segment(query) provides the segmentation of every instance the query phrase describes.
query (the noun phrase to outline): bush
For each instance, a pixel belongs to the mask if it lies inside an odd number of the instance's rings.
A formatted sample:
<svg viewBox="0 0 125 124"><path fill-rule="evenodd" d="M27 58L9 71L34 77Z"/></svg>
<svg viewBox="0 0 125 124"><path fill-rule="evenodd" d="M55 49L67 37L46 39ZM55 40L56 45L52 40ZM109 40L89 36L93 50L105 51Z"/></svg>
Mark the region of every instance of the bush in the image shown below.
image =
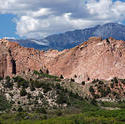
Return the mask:
<svg viewBox="0 0 125 124"><path fill-rule="evenodd" d="M48 84L44 85L43 85L42 89L43 87L43 92L46 93L52 90L49 84L47 85Z"/></svg>
<svg viewBox="0 0 125 124"><path fill-rule="evenodd" d="M62 116L62 114L63 114L61 110L58 110L56 113L57 116Z"/></svg>
<svg viewBox="0 0 125 124"><path fill-rule="evenodd" d="M10 80L6 80L5 84L4 85L5 88L13 88L13 84L14 83L10 82Z"/></svg>
<svg viewBox="0 0 125 124"><path fill-rule="evenodd" d="M40 99L44 98L43 94L41 93L40 92L38 96Z"/></svg>
<svg viewBox="0 0 125 124"><path fill-rule="evenodd" d="M20 106L17 111L19 112L23 112L23 108Z"/></svg>
<svg viewBox="0 0 125 124"><path fill-rule="evenodd" d="M24 80L22 77L18 76L14 77L13 78L14 82L20 82Z"/></svg>
<svg viewBox="0 0 125 124"><path fill-rule="evenodd" d="M81 81L83 82L80 84L85 85L85 81Z"/></svg>
<svg viewBox="0 0 125 124"><path fill-rule="evenodd" d="M99 84L101 85L105 83L104 82L99 80Z"/></svg>
<svg viewBox="0 0 125 124"><path fill-rule="evenodd" d="M110 93L110 89L108 88L107 90L101 89L100 88L101 96L101 97L105 97Z"/></svg>
<svg viewBox="0 0 125 124"><path fill-rule="evenodd" d="M3 77L0 77L0 81L3 80Z"/></svg>
<svg viewBox="0 0 125 124"><path fill-rule="evenodd" d="M68 104L69 102L69 100L67 96L63 94L61 94L57 96L57 98L56 103L59 104L64 104L64 103Z"/></svg>
<svg viewBox="0 0 125 124"><path fill-rule="evenodd" d="M36 80L36 81L33 82L34 87L37 88L41 88L42 87L42 83Z"/></svg>
<svg viewBox="0 0 125 124"><path fill-rule="evenodd" d="M49 70L47 68L46 73L47 74L49 74Z"/></svg>
<svg viewBox="0 0 125 124"><path fill-rule="evenodd" d="M111 81L114 83L118 83L118 80L115 76Z"/></svg>
<svg viewBox="0 0 125 124"><path fill-rule="evenodd" d="M7 75L5 79L8 81L10 81L10 77L8 76Z"/></svg>
<svg viewBox="0 0 125 124"><path fill-rule="evenodd" d="M114 83L111 83L110 86L112 88L114 88Z"/></svg>
<svg viewBox="0 0 125 124"><path fill-rule="evenodd" d="M30 91L35 91L35 88L32 84L30 87Z"/></svg>
<svg viewBox="0 0 125 124"><path fill-rule="evenodd" d="M33 98L32 97L30 93L29 92L27 95L27 99Z"/></svg>
<svg viewBox="0 0 125 124"><path fill-rule="evenodd" d="M96 83L100 80L96 79L95 79L91 82L94 83Z"/></svg>
<svg viewBox="0 0 125 124"><path fill-rule="evenodd" d="M27 81L23 78L19 76L17 76L13 78L15 83L16 81L17 83L18 88L20 88L22 85L23 88L27 88L29 86L29 82Z"/></svg>
<svg viewBox="0 0 125 124"><path fill-rule="evenodd" d="M36 112L39 113L47 114L46 109L42 107L38 108L36 108Z"/></svg>
<svg viewBox="0 0 125 124"><path fill-rule="evenodd" d="M120 79L121 83L125 84L125 79Z"/></svg>
<svg viewBox="0 0 125 124"><path fill-rule="evenodd" d="M31 79L30 85L30 89L31 91L35 91L34 81L32 80Z"/></svg>
<svg viewBox="0 0 125 124"><path fill-rule="evenodd" d="M6 76L5 80L6 78L6 81L4 85L5 88L13 88L13 84L14 83L10 82L10 77L8 76Z"/></svg>
<svg viewBox="0 0 125 124"><path fill-rule="evenodd" d="M61 75L60 78L63 79L64 79L63 75Z"/></svg>
<svg viewBox="0 0 125 124"><path fill-rule="evenodd" d="M41 68L39 72L41 74L43 74L43 72Z"/></svg>
<svg viewBox="0 0 125 124"><path fill-rule="evenodd" d="M20 92L20 96L26 96L27 94L26 90L23 88L22 88Z"/></svg>
<svg viewBox="0 0 125 124"><path fill-rule="evenodd" d="M93 93L95 92L92 86L90 86L89 90L92 94Z"/></svg>
<svg viewBox="0 0 125 124"><path fill-rule="evenodd" d="M38 71L34 70L33 74L36 75L40 75L40 73Z"/></svg>
<svg viewBox="0 0 125 124"><path fill-rule="evenodd" d="M8 102L5 96L1 94L0 97L0 111L4 111L11 108L11 103L10 105L9 100Z"/></svg>
<svg viewBox="0 0 125 124"><path fill-rule="evenodd" d="M71 78L71 82L75 82L75 80Z"/></svg>

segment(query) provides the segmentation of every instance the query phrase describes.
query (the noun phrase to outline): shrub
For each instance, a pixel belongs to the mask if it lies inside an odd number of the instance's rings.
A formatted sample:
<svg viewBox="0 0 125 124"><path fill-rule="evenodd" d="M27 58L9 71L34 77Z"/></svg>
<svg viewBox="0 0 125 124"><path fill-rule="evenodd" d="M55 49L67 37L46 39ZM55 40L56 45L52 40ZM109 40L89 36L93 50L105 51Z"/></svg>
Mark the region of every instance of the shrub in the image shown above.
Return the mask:
<svg viewBox="0 0 125 124"><path fill-rule="evenodd" d="M27 99L33 98L32 97L30 93L29 92L27 95Z"/></svg>
<svg viewBox="0 0 125 124"><path fill-rule="evenodd" d="M112 88L114 88L114 83L111 83L110 86Z"/></svg>
<svg viewBox="0 0 125 124"><path fill-rule="evenodd" d="M95 99L92 99L90 103L94 105L97 105L97 103Z"/></svg>
<svg viewBox="0 0 125 124"><path fill-rule="evenodd" d="M110 89L104 90L105 89L100 89L101 95L103 97L107 96L110 92Z"/></svg>
<svg viewBox="0 0 125 124"><path fill-rule="evenodd" d="M63 79L64 79L63 75L61 75L60 78Z"/></svg>
<svg viewBox="0 0 125 124"><path fill-rule="evenodd" d="M41 83L38 81L34 81L33 84L35 88L40 88L41 87Z"/></svg>
<svg viewBox="0 0 125 124"><path fill-rule="evenodd" d="M95 79L91 82L94 83L96 83L100 80L96 79Z"/></svg>
<svg viewBox="0 0 125 124"><path fill-rule="evenodd" d="M61 94L57 96L56 104L57 103L58 104L62 104L67 103L68 105L69 101L69 100L67 96L63 94Z"/></svg>
<svg viewBox="0 0 125 124"><path fill-rule="evenodd" d="M23 112L23 108L20 106L17 111L19 112Z"/></svg>
<svg viewBox="0 0 125 124"><path fill-rule="evenodd" d="M25 80L19 83L21 84L18 84L24 88L28 88L29 84L29 82Z"/></svg>
<svg viewBox="0 0 125 124"><path fill-rule="evenodd" d="M57 116L62 116L62 114L63 114L61 110L58 110L56 113Z"/></svg>
<svg viewBox="0 0 125 124"><path fill-rule="evenodd" d="M24 96L28 94L27 93L25 89L23 87L20 92L20 96Z"/></svg>
<svg viewBox="0 0 125 124"><path fill-rule="evenodd" d="M125 84L125 79L120 79L121 83Z"/></svg>
<svg viewBox="0 0 125 124"><path fill-rule="evenodd" d="M114 90L112 93L115 97L117 94Z"/></svg>
<svg viewBox="0 0 125 124"><path fill-rule="evenodd" d="M74 77L77 78L77 75L75 73Z"/></svg>
<svg viewBox="0 0 125 124"><path fill-rule="evenodd" d="M38 93L40 94L38 95L40 99L44 98L43 94L42 93Z"/></svg>
<svg viewBox="0 0 125 124"><path fill-rule="evenodd" d="M8 76L6 76L5 80L6 78L6 81L4 85L5 88L13 88L13 84L14 83L10 82L10 77Z"/></svg>
<svg viewBox="0 0 125 124"><path fill-rule="evenodd" d="M10 80L6 80L5 84L4 85L5 88L13 88L13 84L14 83L10 82Z"/></svg>
<svg viewBox="0 0 125 124"><path fill-rule="evenodd" d="M90 80L89 76L87 80L90 81Z"/></svg>
<svg viewBox="0 0 125 124"><path fill-rule="evenodd" d="M43 72L41 68L39 72L41 73L39 74L43 74Z"/></svg>
<svg viewBox="0 0 125 124"><path fill-rule="evenodd" d="M7 76L4 78L8 81L10 81L10 77L8 76Z"/></svg>
<svg viewBox="0 0 125 124"><path fill-rule="evenodd" d="M20 82L24 80L22 77L18 76L14 77L13 78L14 82Z"/></svg>
<svg viewBox="0 0 125 124"><path fill-rule="evenodd" d="M62 88L59 83L57 84L56 85L56 89L62 89Z"/></svg>
<svg viewBox="0 0 125 124"><path fill-rule="evenodd" d="M32 84L30 87L30 91L35 91L35 88Z"/></svg>
<svg viewBox="0 0 125 124"><path fill-rule="evenodd" d="M49 74L49 70L47 68L46 73L47 74Z"/></svg>
<svg viewBox="0 0 125 124"><path fill-rule="evenodd" d="M13 78L15 83L16 81L17 83L18 88L20 88L22 85L23 88L27 88L29 86L29 82L27 81L23 78L19 76L17 76Z"/></svg>
<svg viewBox="0 0 125 124"><path fill-rule="evenodd" d="M3 77L0 76L0 81L3 80Z"/></svg>
<svg viewBox="0 0 125 124"><path fill-rule="evenodd" d="M92 94L93 93L95 92L92 86L90 86L89 90Z"/></svg>
<svg viewBox="0 0 125 124"><path fill-rule="evenodd" d="M38 108L36 108L36 112L39 113L47 114L46 109L42 107Z"/></svg>
<svg viewBox="0 0 125 124"><path fill-rule="evenodd" d="M71 82L75 82L75 80L71 78Z"/></svg>
<svg viewBox="0 0 125 124"><path fill-rule="evenodd" d="M97 94L93 94L93 96L96 100L97 99L101 97Z"/></svg>
<svg viewBox="0 0 125 124"><path fill-rule="evenodd" d="M118 83L118 80L115 76L111 81L114 83Z"/></svg>
<svg viewBox="0 0 125 124"><path fill-rule="evenodd" d="M85 81L81 81L83 82L80 84L85 85Z"/></svg>
<svg viewBox="0 0 125 124"><path fill-rule="evenodd" d="M110 87L107 87L107 93L111 93L111 91Z"/></svg>
<svg viewBox="0 0 125 124"><path fill-rule="evenodd" d="M47 88L47 85L44 85L43 90L44 93L46 93L50 91L51 90L52 90L50 86L49 88L49 84Z"/></svg>
<svg viewBox="0 0 125 124"><path fill-rule="evenodd" d="M99 81L100 86L101 85L105 83L103 81Z"/></svg>
<svg viewBox="0 0 125 124"><path fill-rule="evenodd" d="M9 101L7 101L6 97L4 95L0 94L0 111L4 111L11 108L11 103L10 105Z"/></svg>
<svg viewBox="0 0 125 124"><path fill-rule="evenodd" d="M38 71L34 70L33 73L35 75L40 75L40 73Z"/></svg>

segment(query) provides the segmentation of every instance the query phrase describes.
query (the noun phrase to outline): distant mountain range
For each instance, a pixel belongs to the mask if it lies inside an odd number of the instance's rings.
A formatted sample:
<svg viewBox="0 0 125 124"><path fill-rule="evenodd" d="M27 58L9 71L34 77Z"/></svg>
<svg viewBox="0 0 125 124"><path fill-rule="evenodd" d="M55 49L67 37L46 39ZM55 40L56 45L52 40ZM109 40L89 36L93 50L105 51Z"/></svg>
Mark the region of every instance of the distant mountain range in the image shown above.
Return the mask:
<svg viewBox="0 0 125 124"><path fill-rule="evenodd" d="M103 39L107 38L112 37L118 40L124 40L125 42L125 25L114 23L109 23L102 25L98 25L94 27L88 28L82 30L78 30L70 31L64 33L51 35L43 39L38 40L34 39L9 39L10 41L14 41L18 42L21 46L32 48L43 50L52 49L56 49L61 50L71 48L77 45L78 45L83 42L88 40L90 36L91 37L95 36L98 37L102 37L102 39Z"/></svg>

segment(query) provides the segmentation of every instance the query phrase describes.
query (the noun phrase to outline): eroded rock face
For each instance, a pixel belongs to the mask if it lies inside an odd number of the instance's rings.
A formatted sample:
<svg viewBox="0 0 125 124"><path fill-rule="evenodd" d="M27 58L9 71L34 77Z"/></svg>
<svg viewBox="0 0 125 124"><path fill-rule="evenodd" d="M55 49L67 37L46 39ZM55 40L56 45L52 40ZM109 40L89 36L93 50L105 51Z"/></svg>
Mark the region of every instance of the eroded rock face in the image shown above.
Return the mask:
<svg viewBox="0 0 125 124"><path fill-rule="evenodd" d="M4 43L6 42L0 42L0 77L4 77L7 73L7 50Z"/></svg>
<svg viewBox="0 0 125 124"><path fill-rule="evenodd" d="M43 51L39 51L31 48L25 48L16 43L3 40L0 41L0 45L6 52L6 57L2 57L1 60L4 64L0 66L0 75L3 75L3 74L2 70L6 70L4 75L10 75L14 74L27 73L32 70L40 70L40 69L44 70L48 69L50 73L51 74L60 76L61 75L62 75L66 78L73 78L78 82L80 82L84 80L87 81L95 79L103 79L108 80L114 77L125 78L125 42L111 38L103 40L100 38L91 37L87 42L85 42L71 49L64 50L60 52L56 50ZM6 64L7 62L7 66L5 66Z"/></svg>
<svg viewBox="0 0 125 124"><path fill-rule="evenodd" d="M1 54L0 57L0 76L3 77L6 75L7 69L7 55L5 54Z"/></svg>

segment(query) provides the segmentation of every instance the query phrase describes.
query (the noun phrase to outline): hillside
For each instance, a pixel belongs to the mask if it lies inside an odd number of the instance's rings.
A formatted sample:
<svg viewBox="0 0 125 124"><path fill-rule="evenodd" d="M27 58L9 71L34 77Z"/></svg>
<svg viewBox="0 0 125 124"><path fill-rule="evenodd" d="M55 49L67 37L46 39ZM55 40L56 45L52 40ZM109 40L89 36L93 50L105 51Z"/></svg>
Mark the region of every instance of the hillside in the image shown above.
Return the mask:
<svg viewBox="0 0 125 124"><path fill-rule="evenodd" d="M20 39L9 39L9 40L18 42L21 46L32 48L43 50L53 49L57 49L60 50L72 48L78 45L83 42L88 40L89 38L94 36L95 37L102 37L102 39L106 39L107 38L112 37L118 40L125 40L125 26L120 24L114 23L109 23L102 25L98 25L94 27L79 30L64 32L66 33L57 34L49 36L43 39L24 39L26 40Z"/></svg>
<svg viewBox="0 0 125 124"><path fill-rule="evenodd" d="M11 42L5 39L0 39L0 124L10 124L8 123L16 124L42 124L53 124L64 123L68 124L72 123L77 124L83 123L88 124L92 123L97 124L103 123L110 124L124 124L125 106L125 77L124 73L125 69L124 67L125 61L125 42L121 40L116 40L112 38L104 39L95 37L91 37L88 41L81 44L71 49L60 51L56 50L42 51L36 50L32 48L26 48L21 46L15 42Z"/></svg>
<svg viewBox="0 0 125 124"><path fill-rule="evenodd" d="M58 77L50 75L41 71L34 71L27 74L23 74L19 76L15 76L11 78L8 76L4 78L0 78L0 124L7 124L11 123L16 124L65 124L81 124L79 123L91 124L89 123L98 124L103 123L108 124L112 123L113 124L124 124L125 114L125 103L124 99L125 99L124 89L125 83L125 79L119 79L115 78L109 81L95 80L89 83L87 82L83 82L80 84L76 83L73 79L63 79L63 77Z"/></svg>

